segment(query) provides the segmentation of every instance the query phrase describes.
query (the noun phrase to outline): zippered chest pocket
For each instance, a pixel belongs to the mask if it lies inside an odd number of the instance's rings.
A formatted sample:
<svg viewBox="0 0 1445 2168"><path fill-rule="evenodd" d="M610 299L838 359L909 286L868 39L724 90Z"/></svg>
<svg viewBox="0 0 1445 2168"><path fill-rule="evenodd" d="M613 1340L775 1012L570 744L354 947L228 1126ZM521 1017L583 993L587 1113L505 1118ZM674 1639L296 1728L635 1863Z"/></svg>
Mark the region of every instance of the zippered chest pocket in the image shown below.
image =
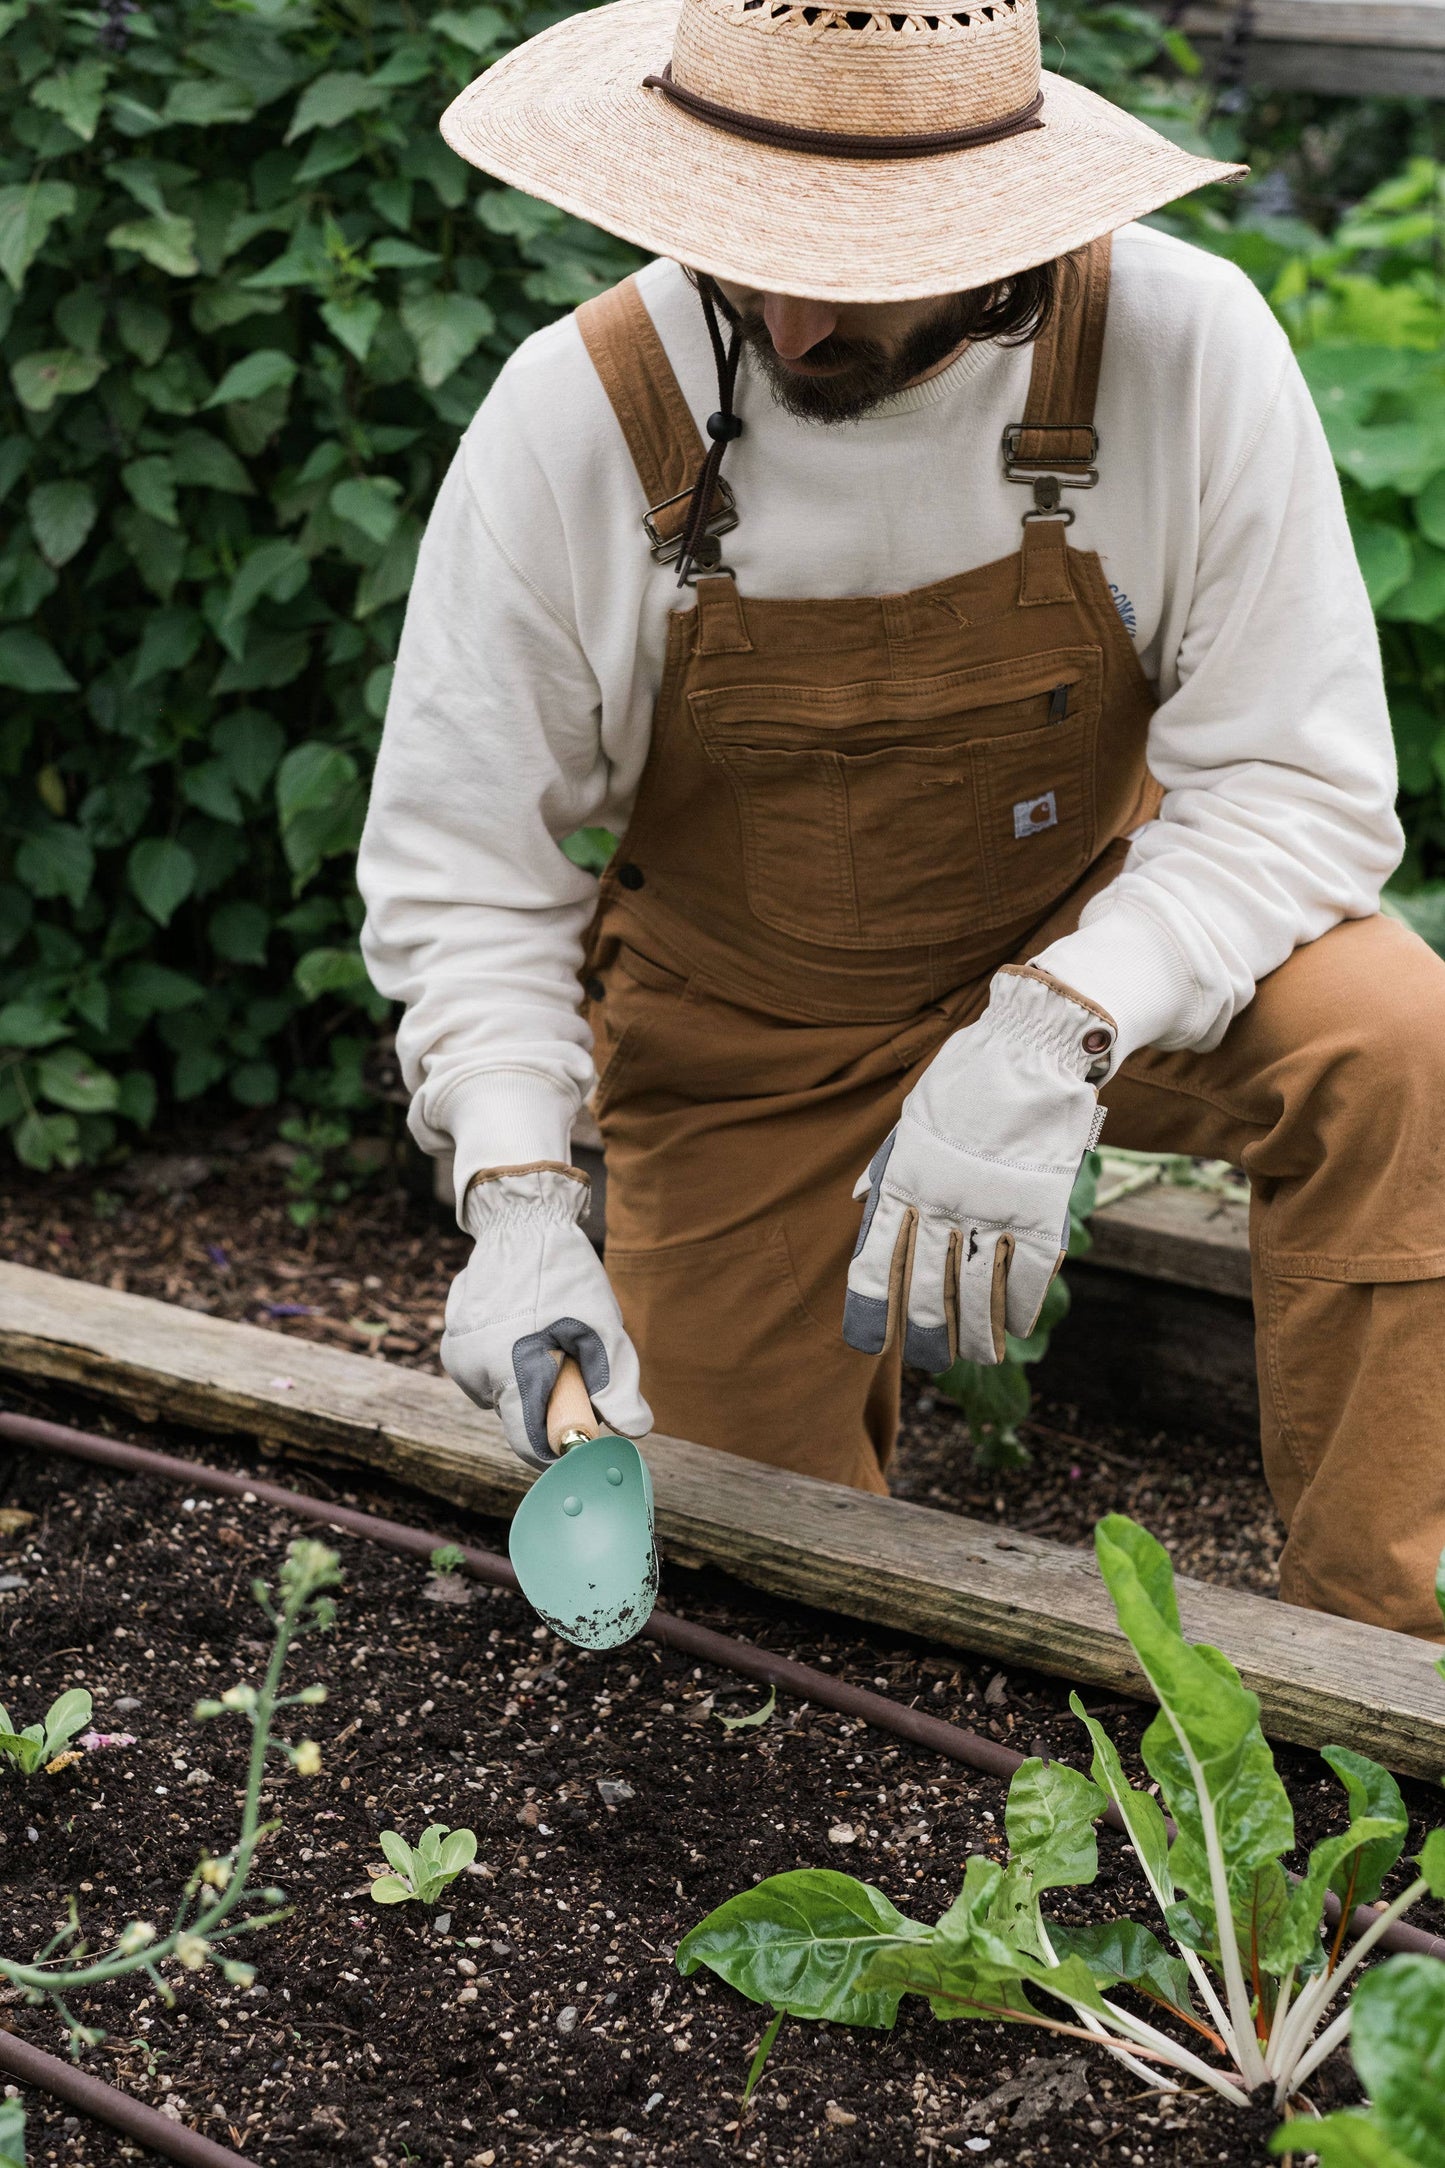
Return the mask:
<svg viewBox="0 0 1445 2168"><path fill-rule="evenodd" d="M1089 864L1095 845L1094 779L1103 670L1099 649L1080 646L927 678L863 681L834 688L759 684L692 692L688 707L705 752L730 785L740 822L748 902L762 924L803 941L859 950L926 945L1041 914Z"/></svg>

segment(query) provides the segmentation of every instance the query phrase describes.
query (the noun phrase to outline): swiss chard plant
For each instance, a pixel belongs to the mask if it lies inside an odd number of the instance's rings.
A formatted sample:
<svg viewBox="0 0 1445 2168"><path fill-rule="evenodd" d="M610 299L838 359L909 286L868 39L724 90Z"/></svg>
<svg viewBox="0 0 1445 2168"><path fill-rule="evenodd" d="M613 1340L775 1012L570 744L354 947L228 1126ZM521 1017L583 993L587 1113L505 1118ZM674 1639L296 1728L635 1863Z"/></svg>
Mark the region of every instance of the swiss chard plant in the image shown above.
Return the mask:
<svg viewBox="0 0 1445 2168"><path fill-rule="evenodd" d="M444 1825L430 1825L414 1849L394 1829L381 1832L380 1845L393 1872L380 1875L370 1883L373 1901L390 1906L414 1900L431 1906L475 1859L478 1839L469 1828L449 1829Z"/></svg>
<svg viewBox="0 0 1445 2168"><path fill-rule="evenodd" d="M1271 2150L1280 2154L1307 2148L1327 2168L1441 2168L1445 2160L1445 1965L1424 1955L1398 1956L1365 1975L1352 1998L1351 2058L1371 2103L1367 2109L1340 2111L1308 2124L1283 2127L1274 2133Z"/></svg>
<svg viewBox="0 0 1445 2168"><path fill-rule="evenodd" d="M63 1693L52 1703L43 1720L17 1731L6 1709L0 1704L0 1762L8 1762L19 1774L27 1776L42 1768L46 1768L68 1749L72 1740L90 1725L92 1713L92 1697L84 1688L72 1688Z"/></svg>
<svg viewBox="0 0 1445 2168"><path fill-rule="evenodd" d="M1302 1877L1290 1877L1283 1863L1296 1844L1293 1811L1259 1724L1259 1703L1220 1651L1183 1638L1167 1554L1134 1522L1116 1515L1098 1524L1095 1550L1118 1617L1160 1705L1142 1740L1142 1758L1159 1794L1131 1786L1110 1737L1073 1695L1070 1700L1093 1745L1091 1775L1034 1756L1017 1770L1006 1799L1007 1860L970 1857L955 1902L932 1924L909 1919L877 1888L830 1869L804 1870L772 1877L728 1900L683 1938L676 1961L686 1975L704 1965L776 2014L890 2028L904 1994L922 1996L937 2017L1019 2023L1090 2043L1160 2090L1202 2084L1242 2107L1264 2085L1282 2107L1350 2031L1343 1991L1390 1925L1427 1892L1445 1897L1445 1828L1426 1839L1415 1875L1348 1950L1344 1932L1354 1907L1374 1901L1402 1852L1409 1822L1397 1785L1385 1769L1345 1747L1323 1750L1344 1791L1345 1827L1314 1845ZM1069 1927L1048 1916L1048 1892L1092 1883L1098 1868L1095 1822L1113 1808L1153 1898L1158 1918Z"/></svg>

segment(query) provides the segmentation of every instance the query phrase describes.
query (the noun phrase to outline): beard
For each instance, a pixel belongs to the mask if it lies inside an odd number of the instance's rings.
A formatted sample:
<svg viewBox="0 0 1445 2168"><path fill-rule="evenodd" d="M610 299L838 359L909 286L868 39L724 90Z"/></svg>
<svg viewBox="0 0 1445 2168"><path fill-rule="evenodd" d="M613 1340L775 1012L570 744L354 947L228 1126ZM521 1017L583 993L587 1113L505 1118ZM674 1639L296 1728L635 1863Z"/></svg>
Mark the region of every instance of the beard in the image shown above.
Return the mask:
<svg viewBox="0 0 1445 2168"><path fill-rule="evenodd" d="M946 297L935 312L913 327L898 346L889 349L872 340L829 337L808 350L806 362L829 373L813 377L790 369L778 356L761 314L735 312L720 293L716 297L722 313L735 325L748 352L768 384L776 404L797 418L829 424L857 420L942 362L980 328L979 296L971 292Z"/></svg>

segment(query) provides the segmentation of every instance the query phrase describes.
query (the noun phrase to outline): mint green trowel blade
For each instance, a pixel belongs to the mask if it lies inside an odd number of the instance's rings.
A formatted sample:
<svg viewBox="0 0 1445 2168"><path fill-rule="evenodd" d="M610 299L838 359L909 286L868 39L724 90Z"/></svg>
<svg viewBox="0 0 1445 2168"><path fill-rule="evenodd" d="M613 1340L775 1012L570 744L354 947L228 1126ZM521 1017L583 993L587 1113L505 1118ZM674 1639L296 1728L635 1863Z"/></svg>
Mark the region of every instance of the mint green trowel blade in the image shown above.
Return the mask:
<svg viewBox="0 0 1445 2168"><path fill-rule="evenodd" d="M537 1479L516 1511L509 1535L509 1553L524 1595L543 1620L562 1638L587 1649L617 1647L639 1634L655 1603L658 1581L651 1479L646 1464L632 1441L604 1433L572 1447Z"/></svg>

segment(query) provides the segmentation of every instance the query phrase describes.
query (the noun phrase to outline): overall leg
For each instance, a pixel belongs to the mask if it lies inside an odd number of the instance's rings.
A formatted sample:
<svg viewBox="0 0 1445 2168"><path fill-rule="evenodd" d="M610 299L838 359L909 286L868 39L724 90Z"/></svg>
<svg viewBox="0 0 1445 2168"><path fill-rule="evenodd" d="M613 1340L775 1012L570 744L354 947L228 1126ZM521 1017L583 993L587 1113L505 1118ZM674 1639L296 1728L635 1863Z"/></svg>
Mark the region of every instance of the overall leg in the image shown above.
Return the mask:
<svg viewBox="0 0 1445 2168"><path fill-rule="evenodd" d="M1445 999L1445 963L1398 923L1382 917L1345 924L1296 952L1266 980L1214 1052L1136 1055L1106 1090L1108 1142L1229 1158L1251 1176L1251 1236L1264 1465L1289 1537L1280 1565L1284 1600L1435 1638L1440 1635L1433 1576L1445 1538Z"/></svg>
<svg viewBox="0 0 1445 2168"><path fill-rule="evenodd" d="M848 1348L841 1335L846 1275L861 1220L852 1185L892 1124L925 1044L930 1052L948 1025L932 1016L911 1036L888 1026L789 1023L734 1007L625 946L603 965L604 997L591 1008L600 1072L596 1108L606 1143L609 1177L607 1267L641 1361L643 1385L660 1430L772 1464L880 1493L898 1428L899 1350L874 1358Z"/></svg>

